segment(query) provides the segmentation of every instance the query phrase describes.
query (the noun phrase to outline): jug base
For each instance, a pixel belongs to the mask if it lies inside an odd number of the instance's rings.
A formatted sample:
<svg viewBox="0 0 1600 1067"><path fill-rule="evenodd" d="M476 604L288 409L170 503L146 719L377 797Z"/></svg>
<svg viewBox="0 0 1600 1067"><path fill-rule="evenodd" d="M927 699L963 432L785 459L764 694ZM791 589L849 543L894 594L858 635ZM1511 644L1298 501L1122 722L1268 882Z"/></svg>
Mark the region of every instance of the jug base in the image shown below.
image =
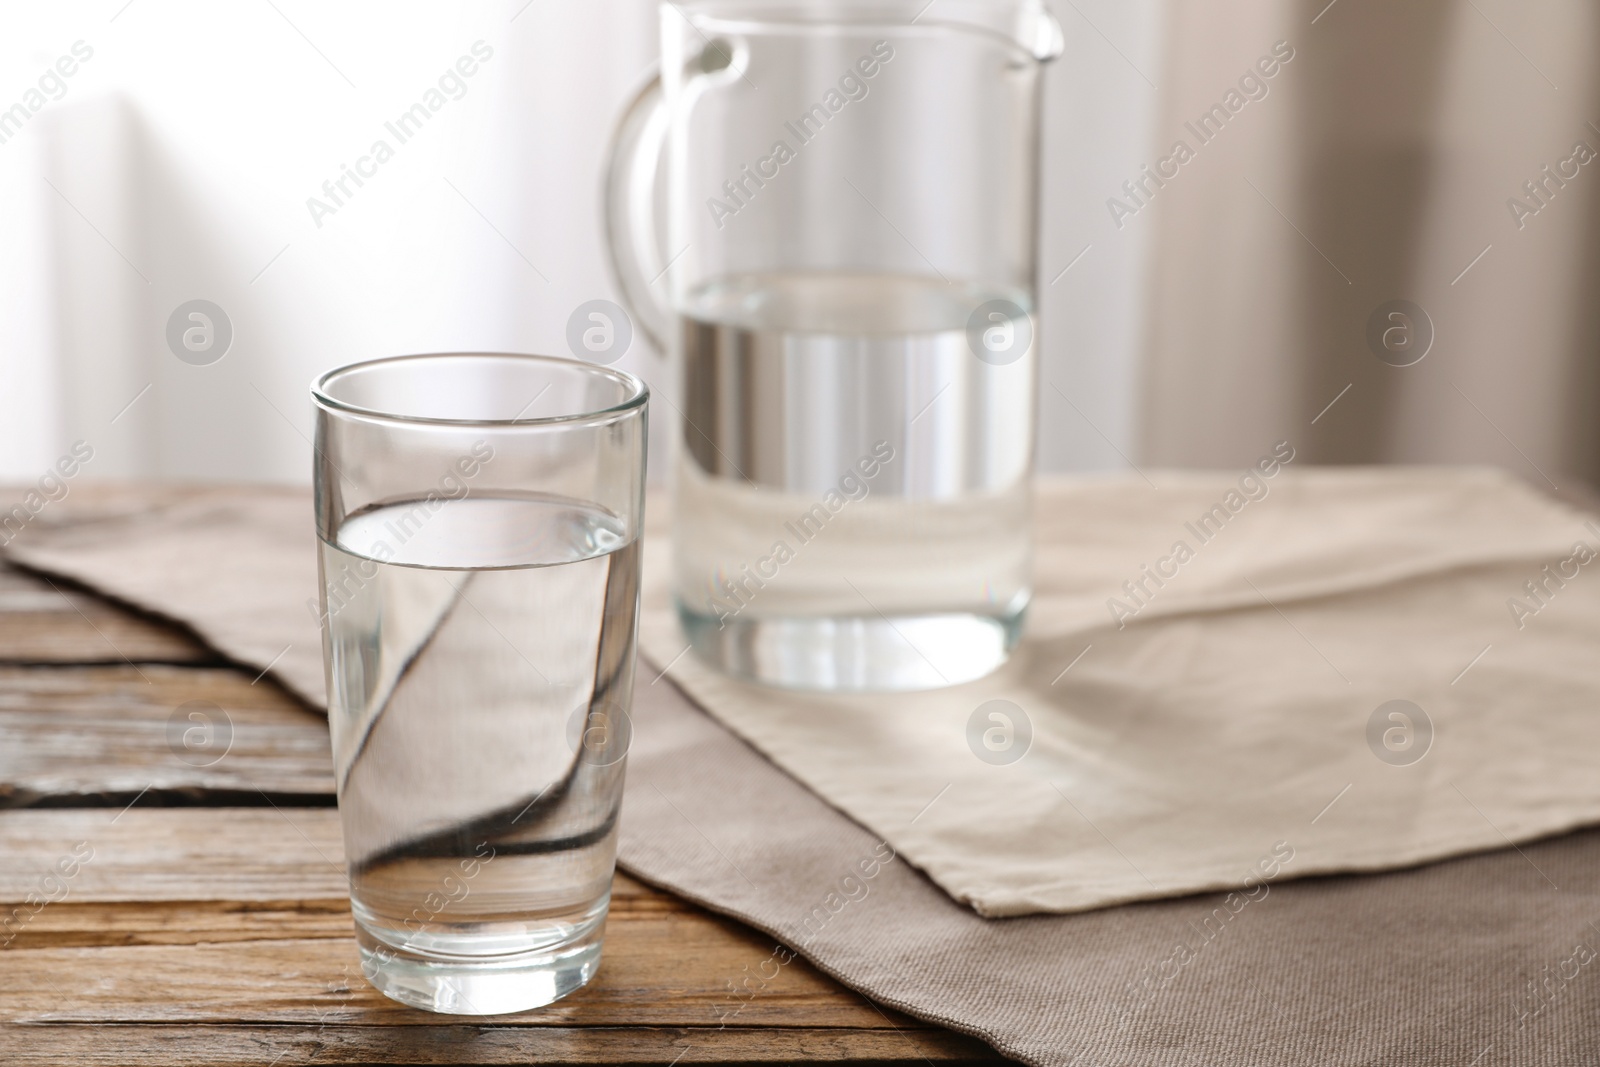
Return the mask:
<svg viewBox="0 0 1600 1067"><path fill-rule="evenodd" d="M963 612L889 616L721 618L692 611L680 603L677 612L686 638L699 659L732 676L782 688L830 692L913 691L947 687L978 679L994 671L1006 661L1021 635L1025 609L1003 616Z"/></svg>

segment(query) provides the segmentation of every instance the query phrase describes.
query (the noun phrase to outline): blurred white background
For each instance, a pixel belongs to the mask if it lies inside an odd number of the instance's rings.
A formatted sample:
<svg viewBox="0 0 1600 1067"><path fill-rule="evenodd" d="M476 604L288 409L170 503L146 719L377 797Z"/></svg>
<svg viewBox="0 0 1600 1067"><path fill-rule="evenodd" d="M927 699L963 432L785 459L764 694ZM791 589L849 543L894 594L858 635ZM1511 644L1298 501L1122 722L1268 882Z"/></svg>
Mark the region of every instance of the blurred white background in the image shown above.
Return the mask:
<svg viewBox="0 0 1600 1067"><path fill-rule="evenodd" d="M1580 0L1213 0L1048 0L1066 32L1066 53L1045 72L1039 282L1042 360L1038 465L1045 471L1247 464L1277 440L1293 441L1302 462L1496 463L1541 484L1600 479L1600 170L1582 160L1600 156L1600 8ZM85 477L303 482L309 478L309 380L331 366L395 352L489 349L565 353L568 317L589 299L619 300L604 262L600 189L613 123L651 71L657 47L656 0L514 0L483 4L312 4L302 0L99 0L0 9L0 481L31 482L78 438L96 449ZM307 205L375 142L479 41L493 56L320 227ZM220 305L235 329L227 357L206 367L175 359L164 337L173 310L197 298ZM1367 324L1396 299L1424 308L1434 340L1423 362L1399 368L1371 348ZM1273 50L1290 53L1263 96L1240 107L1204 145L1189 130ZM1198 154L1131 216L1113 217L1109 204L1183 138ZM677 386L665 363L638 337L621 363L675 403ZM666 418L656 418L655 472L665 472Z"/></svg>
<svg viewBox="0 0 1600 1067"><path fill-rule="evenodd" d="M577 305L598 297L617 299L602 248L600 185L613 124L650 72L657 44L654 0L527 0L477 5L161 0L109 1L0 8L0 111L21 104L0 134L0 481L31 482L79 438L96 450L85 477L306 482L310 473L308 382L330 366L396 352L480 349L566 353L566 322ZM1120 468L1134 456L1147 227L1109 227L1104 199L1147 160L1161 101L1150 79L1161 54L1162 5L1155 0L1057 0L1067 51L1047 74L1040 271L1043 365L1039 465L1048 470ZM333 213L315 220L306 202L360 159L397 119L480 41L491 51L462 89ZM227 356L205 367L179 361L166 346L166 321L178 305L201 298L223 308L235 333ZM619 364L675 396L665 363L639 338Z"/></svg>

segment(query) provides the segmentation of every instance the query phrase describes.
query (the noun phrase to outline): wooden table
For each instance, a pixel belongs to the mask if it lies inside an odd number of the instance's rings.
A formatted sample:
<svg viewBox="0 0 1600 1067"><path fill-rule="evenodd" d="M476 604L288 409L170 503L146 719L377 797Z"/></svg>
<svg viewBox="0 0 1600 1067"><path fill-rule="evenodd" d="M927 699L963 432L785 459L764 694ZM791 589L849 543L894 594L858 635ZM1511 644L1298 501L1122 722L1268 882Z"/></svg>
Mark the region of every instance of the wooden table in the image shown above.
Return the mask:
<svg viewBox="0 0 1600 1067"><path fill-rule="evenodd" d="M878 1007L796 959L765 991L746 1001L731 993L773 950L770 938L619 874L616 878L603 965L592 985L547 1009L484 1021L409 1010L378 995L360 975L349 912L325 721L266 679L228 665L179 629L118 609L79 589L0 566L0 1065L415 1063L437 1064L762 1062L925 1063L998 1062L983 1044ZM231 749L210 767L182 761L168 738L176 708L195 699L225 708L234 726Z"/></svg>

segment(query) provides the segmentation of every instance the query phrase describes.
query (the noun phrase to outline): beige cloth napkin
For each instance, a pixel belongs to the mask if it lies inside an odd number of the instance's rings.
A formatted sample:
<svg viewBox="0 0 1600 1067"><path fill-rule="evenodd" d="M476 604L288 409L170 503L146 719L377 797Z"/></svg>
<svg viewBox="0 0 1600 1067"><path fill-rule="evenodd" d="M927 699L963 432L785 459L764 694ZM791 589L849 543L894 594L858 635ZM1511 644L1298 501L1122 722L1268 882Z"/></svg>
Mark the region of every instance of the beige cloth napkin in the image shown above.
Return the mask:
<svg viewBox="0 0 1600 1067"><path fill-rule="evenodd" d="M827 696L776 691L728 679L686 654L668 603L668 562L659 536L647 547L643 648L703 707L837 807L884 838L955 898L990 916L1075 910L1214 889L1253 889L1262 880L1399 866L1537 837L1600 820L1600 783L1591 759L1600 742L1600 562L1579 562L1600 548L1600 531L1574 509L1493 470L1391 469L1284 469L1270 479L1175 473L1040 485L1036 501L1036 590L1025 637L1012 662L992 676L951 689L902 695ZM985 762L972 735L1008 724L988 718L998 700L1020 751L1026 721L1032 740L1016 762ZM1542 581L1544 607L1525 588Z"/></svg>
<svg viewBox="0 0 1600 1067"><path fill-rule="evenodd" d="M1600 1062L1600 988L1590 974L1600 939L1592 917L1600 913L1600 833L1591 832L1407 871L1255 887L1244 906L1226 896L1180 898L1081 913L988 921L956 903L902 861L878 862L887 848L688 703L667 679L652 684L640 677L618 860L633 874L758 926L856 989L914 1015L980 1036L1011 1056L1049 1067L1126 1067L1395 1064L1411 1067L1490 1067ZM41 517L7 554L191 626L221 650L260 670L283 652L273 672L321 706L318 660L294 649L305 632L300 587L314 576L307 494L214 490L188 506L80 526L47 527L61 509ZM752 999L785 993L782 949L731 978L718 1018L731 1022Z"/></svg>
<svg viewBox="0 0 1600 1067"><path fill-rule="evenodd" d="M684 652L668 603L664 508L654 500L646 549L643 648L706 709L835 806L881 836L949 893L988 916L1074 910L1313 874L1397 866L1538 837L1600 820L1600 783L1587 756L1600 746L1600 585L1574 548L1600 549L1600 531L1569 506L1489 469L1285 469L1232 500L1238 479L1208 473L1042 482L1036 497L1037 589L1025 640L1011 664L990 677L945 691L827 698L753 687L717 675ZM188 621L215 646L272 670L312 704L323 705L320 641L313 607L314 557L303 491L237 490L176 505L160 521L180 537L125 536L125 523L150 532L147 518L113 519L19 538L9 551L23 563L70 572L95 587ZM985 763L969 739L994 725L979 708L1008 700L1031 728L1031 743L1014 763ZM195 540L228 543L229 567L220 573L188 567ZM1182 540L1194 551L1161 588L1145 576ZM1199 517L1244 500L1237 512L1201 528ZM1414 704L1399 721L1378 710L1398 699ZM264 585L285 589L270 606L250 594ZM1121 587L1143 581L1146 607Z"/></svg>

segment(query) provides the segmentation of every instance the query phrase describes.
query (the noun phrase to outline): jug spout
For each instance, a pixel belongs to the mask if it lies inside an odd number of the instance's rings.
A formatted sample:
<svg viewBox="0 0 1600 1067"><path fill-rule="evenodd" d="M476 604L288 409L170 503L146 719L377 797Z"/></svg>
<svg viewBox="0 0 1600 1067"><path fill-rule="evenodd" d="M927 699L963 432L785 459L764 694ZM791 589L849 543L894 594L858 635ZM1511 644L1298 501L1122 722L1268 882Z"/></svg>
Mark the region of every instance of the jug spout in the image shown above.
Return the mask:
<svg viewBox="0 0 1600 1067"><path fill-rule="evenodd" d="M925 5L918 3L919 10L911 21L922 23L941 23L995 33L1008 38L1040 63L1050 62L1058 57L1065 47L1062 26L1042 0L933 0Z"/></svg>

